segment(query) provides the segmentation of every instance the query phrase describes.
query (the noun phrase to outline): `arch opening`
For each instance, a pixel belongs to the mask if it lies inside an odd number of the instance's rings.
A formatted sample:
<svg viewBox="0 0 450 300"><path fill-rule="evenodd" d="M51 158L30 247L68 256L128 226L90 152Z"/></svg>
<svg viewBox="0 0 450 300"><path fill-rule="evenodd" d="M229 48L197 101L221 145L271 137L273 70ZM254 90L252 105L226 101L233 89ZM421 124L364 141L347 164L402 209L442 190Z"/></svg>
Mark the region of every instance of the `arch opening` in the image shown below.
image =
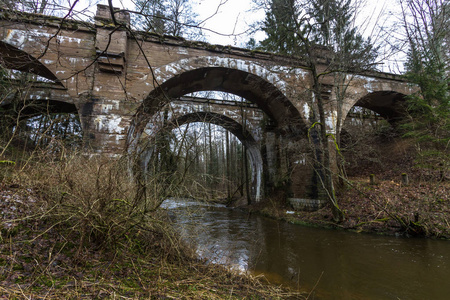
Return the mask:
<svg viewBox="0 0 450 300"><path fill-rule="evenodd" d="M202 198L217 198L230 201L240 199L247 203L260 201L263 195L263 163L259 145L248 130L234 120L226 116L209 112L194 112L167 121L164 127L146 138L147 145L142 144L140 154L141 168L147 172L166 173L170 175L183 177L183 184L188 187L190 195Z"/></svg>
<svg viewBox="0 0 450 300"><path fill-rule="evenodd" d="M59 80L56 75L37 59L26 52L4 42L0 41L0 51L1 55L0 60L0 64L8 69L34 74L51 81L58 84L62 86L62 84Z"/></svg>
<svg viewBox="0 0 450 300"><path fill-rule="evenodd" d="M82 143L82 130L80 120L75 105L57 101L33 101L33 102L21 107L11 104L0 106L1 116L1 127L2 134L1 138L4 150L9 146L8 150L19 149L30 150L45 147L54 151L59 151L63 147L67 149L78 149Z"/></svg>
<svg viewBox="0 0 450 300"><path fill-rule="evenodd" d="M405 95L397 92L390 91L372 92L358 100L352 108L348 112L340 132L340 147L345 163L345 167L348 176L352 177L367 176L371 174L379 174L383 173L386 175L388 171L399 167L399 164L406 164L410 163L405 157L405 153L409 151L407 144L402 142L398 126L406 116L407 112Z"/></svg>
<svg viewBox="0 0 450 300"><path fill-rule="evenodd" d="M162 108L167 103L186 94L203 91L220 91L236 95L246 99L251 102L256 104L274 122L274 126L283 132L294 135L305 135L306 131L306 125L299 112L286 96L276 87L262 78L250 73L235 69L220 67L205 67L184 72L169 79L163 83L149 94L143 103L137 114L136 125L138 131L142 124L147 124L151 116Z"/></svg>
<svg viewBox="0 0 450 300"><path fill-rule="evenodd" d="M127 150L129 154L145 152L147 156L151 151L144 150L146 146L142 144L142 139L146 137L145 131L153 116L162 110L166 104L185 95L201 92L212 91L223 92L233 94L243 98L254 104L265 113L266 117L263 127L286 137L306 137L306 125L299 112L286 96L276 87L271 83L264 79L251 73L235 69L223 67L202 67L178 74L168 79L151 92L138 110L128 132ZM259 147L257 151L251 151L259 154L253 154L252 163L253 169L251 178L258 178L257 188L258 192L253 193L255 199L260 199L262 195L262 160ZM243 132L238 130L237 135ZM144 160L142 155L137 156Z"/></svg>
<svg viewBox="0 0 450 300"><path fill-rule="evenodd" d="M82 133L77 107L73 104L67 102L49 99L51 85L48 85L49 80L35 74L10 69L6 69L4 64L0 66L0 116L1 146L0 153L21 152L13 150L31 150L41 147L53 147L52 151L58 151L61 147L70 148L77 148L81 145Z"/></svg>
<svg viewBox="0 0 450 300"><path fill-rule="evenodd" d="M375 112L392 124L402 120L405 116L407 112L405 95L397 92L391 91L380 91L378 92L374 92L367 95L358 100L354 105L355 106L365 108Z"/></svg>

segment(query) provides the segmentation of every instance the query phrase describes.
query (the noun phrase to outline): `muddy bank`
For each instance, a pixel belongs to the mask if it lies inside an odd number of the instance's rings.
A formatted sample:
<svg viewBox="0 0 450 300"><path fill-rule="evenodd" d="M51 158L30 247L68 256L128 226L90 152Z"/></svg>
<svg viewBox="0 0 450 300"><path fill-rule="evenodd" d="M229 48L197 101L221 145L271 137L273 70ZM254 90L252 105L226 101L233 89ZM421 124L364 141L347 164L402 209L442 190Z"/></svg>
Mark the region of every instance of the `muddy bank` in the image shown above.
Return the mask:
<svg viewBox="0 0 450 300"><path fill-rule="evenodd" d="M359 232L368 232L393 235L430 237L450 239L450 185L448 181L435 183L426 182L407 185L391 180L381 181L372 185L365 179L351 179L351 185L341 190L338 196L339 205L345 214L345 221L341 223L334 222L329 206L313 212L295 211L288 205L280 201L269 200L252 209L274 218L283 219L292 223L305 224L315 226L337 228L352 230Z"/></svg>

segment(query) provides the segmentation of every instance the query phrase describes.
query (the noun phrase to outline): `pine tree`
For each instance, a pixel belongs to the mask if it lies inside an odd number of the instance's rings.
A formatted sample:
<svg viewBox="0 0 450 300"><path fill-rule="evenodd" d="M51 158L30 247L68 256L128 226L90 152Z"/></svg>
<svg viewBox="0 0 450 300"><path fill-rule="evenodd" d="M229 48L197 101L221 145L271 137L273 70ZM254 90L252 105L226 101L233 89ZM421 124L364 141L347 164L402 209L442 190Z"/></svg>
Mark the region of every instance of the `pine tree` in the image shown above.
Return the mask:
<svg viewBox="0 0 450 300"><path fill-rule="evenodd" d="M315 0L310 2L310 6L307 12L313 20L309 24L311 32L311 41L315 44L324 46L333 51L333 59L331 68L338 70L345 69L355 71L359 69L368 69L374 61L377 55L377 50L370 41L370 38L366 40L358 32L353 23L356 12L352 4L352 0Z"/></svg>
<svg viewBox="0 0 450 300"><path fill-rule="evenodd" d="M298 13L298 9L295 5L296 0L274 0L269 5L270 9L266 12L266 16L262 28L268 36L265 40L261 42L261 47L265 50L283 54L289 54L293 55L297 54L298 43L298 39L296 32L297 27L295 23Z"/></svg>
<svg viewBox="0 0 450 300"><path fill-rule="evenodd" d="M263 24L263 29L268 36L261 44L263 49L280 53L298 56L306 63L311 72L311 93L312 97L310 103L314 103L311 121L315 126L309 130L318 137L318 142L313 143L313 153L316 153L317 171L324 188L332 206L333 214L336 221L341 221L344 217L336 199L333 178L333 169L329 144L330 135L326 129L325 101L323 94L322 78L327 74L333 74L337 108L338 112L335 138L339 141L339 132L341 112L348 82L347 73L370 68L371 64L376 59L376 50L369 40L365 40L357 31L353 24L355 13L354 6L350 0L303 0L299 1L291 0L267 0L266 18ZM321 69L317 61L318 55L325 55L330 62L326 70Z"/></svg>
<svg viewBox="0 0 450 300"><path fill-rule="evenodd" d="M138 13L135 18L136 18L137 27L142 30L153 32L160 34L166 34L174 36L188 36L195 35L194 32L197 16L193 10L191 1L187 0L136 0L136 9Z"/></svg>
<svg viewBox="0 0 450 300"><path fill-rule="evenodd" d="M414 0L401 1L403 12L403 21L409 46L406 67L406 78L417 85L421 89L416 93L408 96L408 108L411 118L403 125L406 132L405 136L414 137L418 143L419 155L419 160L422 166L435 168L438 164L443 169L448 168L449 160L448 150L450 138L450 43L450 4L440 0L432 0L425 2Z"/></svg>

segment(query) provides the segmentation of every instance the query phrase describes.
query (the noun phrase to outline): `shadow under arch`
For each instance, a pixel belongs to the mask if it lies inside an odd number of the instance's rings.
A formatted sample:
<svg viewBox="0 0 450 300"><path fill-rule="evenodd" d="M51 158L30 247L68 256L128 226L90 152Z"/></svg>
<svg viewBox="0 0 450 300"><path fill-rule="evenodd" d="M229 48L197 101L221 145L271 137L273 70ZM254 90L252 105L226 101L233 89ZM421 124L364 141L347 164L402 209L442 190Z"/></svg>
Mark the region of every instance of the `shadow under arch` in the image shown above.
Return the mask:
<svg viewBox="0 0 450 300"><path fill-rule="evenodd" d="M377 113L386 120L392 125L405 118L407 113L406 100L406 95L398 92L392 91L376 91L368 94L358 100L353 106L357 106L369 109Z"/></svg>
<svg viewBox="0 0 450 300"><path fill-rule="evenodd" d="M48 100L33 100L31 105L27 105L21 109L20 116L19 115L20 120L31 118L42 114L69 113L78 114L78 110L75 104L70 103L56 100ZM13 109L13 105L10 101L6 102L1 104L0 103L0 107L5 110Z"/></svg>
<svg viewBox="0 0 450 300"><path fill-rule="evenodd" d="M19 145L31 150L39 146L48 146L52 145L52 149L63 149L59 146L74 149L81 147L84 135L81 122L77 107L73 104L57 100L37 99L28 102L21 101L15 102L0 103L0 109L2 113L0 116L0 130L3 130L4 138L9 139L16 147Z"/></svg>
<svg viewBox="0 0 450 300"><path fill-rule="evenodd" d="M0 41L0 55L1 53L0 63L4 65L6 68L34 74L50 80L62 86L63 85L54 73L50 70L36 58L24 51L4 42Z"/></svg>
<svg viewBox="0 0 450 300"><path fill-rule="evenodd" d="M138 110L135 117L133 127L133 134L142 131L152 115L158 111L172 99L177 98L190 93L202 91L220 91L230 93L244 98L254 103L267 114L274 123L275 127L283 133L296 136L301 135L306 136L306 125L299 112L286 96L275 86L262 78L250 73L236 69L221 67L204 67L184 72L167 80L151 92Z"/></svg>
<svg viewBox="0 0 450 300"><path fill-rule="evenodd" d="M250 196L251 202L259 202L263 196L263 161L261 151L259 145L249 131L246 130L241 124L226 116L215 113L207 112L196 112L181 116L176 119L169 122L162 129L157 132L153 133L152 137L156 139L158 135L165 131L170 131L184 124L198 122L215 124L222 127L230 132L238 138L244 146L247 152L251 166L251 194ZM148 170L148 164L153 154L153 147L148 147L144 142L139 147L140 148L139 154L141 160L140 165L144 170Z"/></svg>
<svg viewBox="0 0 450 300"><path fill-rule="evenodd" d="M354 102L354 104L347 112L340 128L339 137L339 145L342 157L345 162L345 170L348 176L368 176L368 174L380 172L385 164L389 163L389 158L395 155L392 148L393 145L404 145L398 143L398 139L401 135L399 127L408 114L407 99L405 94L395 91L375 91L367 94Z"/></svg>

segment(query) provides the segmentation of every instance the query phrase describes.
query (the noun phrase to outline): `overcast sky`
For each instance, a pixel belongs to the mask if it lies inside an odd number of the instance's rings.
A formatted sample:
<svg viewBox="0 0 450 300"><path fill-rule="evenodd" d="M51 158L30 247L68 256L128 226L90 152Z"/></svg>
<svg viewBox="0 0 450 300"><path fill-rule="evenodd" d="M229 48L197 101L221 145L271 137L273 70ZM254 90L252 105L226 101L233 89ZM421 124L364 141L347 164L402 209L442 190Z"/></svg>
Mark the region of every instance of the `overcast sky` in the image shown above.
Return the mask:
<svg viewBox="0 0 450 300"><path fill-rule="evenodd" d="M191 1L195 11L198 15L198 21L208 20L204 23L202 23L202 27L212 31L204 30L205 37L208 42L214 44L231 45L235 45L239 46L248 41L249 35L244 36L239 34L248 30L250 25L264 17L264 12L250 12L252 0L196 0ZM113 0L114 7L124 7L130 9L134 7L132 0ZM260 32L256 38L262 39L265 36ZM215 34L211 31L221 33L222 35ZM103 0L103 4L107 4L107 0ZM225 2L224 4L219 6L220 2Z"/></svg>
<svg viewBox="0 0 450 300"><path fill-rule="evenodd" d="M264 18L264 14L262 11L256 12L251 10L252 6L252 0L192 0L193 5L200 21L210 18L201 26L214 31L226 35L238 34L250 29L252 24ZM364 4L361 8L361 12L358 16L358 22L367 36L372 34L372 29L381 10L387 11L395 6L395 0L380 0L374 1L366 0ZM250 39L248 35L244 37L240 36L222 36L206 31L203 32L207 35L207 41L213 44L234 45L238 46ZM133 10L134 5L132 0L113 0L113 6ZM91 12L95 14L95 0L91 0ZM260 33L253 37L257 40L264 39L264 34ZM97 0L98 3L107 4L107 0ZM88 5L88 0L82 0L83 5ZM226 2L218 8L220 2Z"/></svg>
<svg viewBox="0 0 450 300"><path fill-rule="evenodd" d="M263 39L265 35L261 32L249 35L248 34L238 35L252 29L251 25L265 17L262 11L256 12L252 9L252 0L190 0L193 4L194 10L198 15L198 21L209 19L201 26L212 31L204 30L206 41L212 44L231 45L241 47L252 37L259 41ZM393 12L398 6L396 0L356 0L362 3L356 22L360 30L366 37L371 36L372 40L377 37L379 26L385 26L389 24L383 24L379 18L380 12ZM96 7L95 3L107 4L108 0L80 0L80 7L90 5L91 14L95 14ZM113 6L132 10L136 9L132 0L113 0ZM386 66L382 69L385 71L393 71L391 66L387 66L397 58L392 58L391 62L386 61ZM211 31L221 33L222 35L215 34ZM221 1L225 3L218 8Z"/></svg>

